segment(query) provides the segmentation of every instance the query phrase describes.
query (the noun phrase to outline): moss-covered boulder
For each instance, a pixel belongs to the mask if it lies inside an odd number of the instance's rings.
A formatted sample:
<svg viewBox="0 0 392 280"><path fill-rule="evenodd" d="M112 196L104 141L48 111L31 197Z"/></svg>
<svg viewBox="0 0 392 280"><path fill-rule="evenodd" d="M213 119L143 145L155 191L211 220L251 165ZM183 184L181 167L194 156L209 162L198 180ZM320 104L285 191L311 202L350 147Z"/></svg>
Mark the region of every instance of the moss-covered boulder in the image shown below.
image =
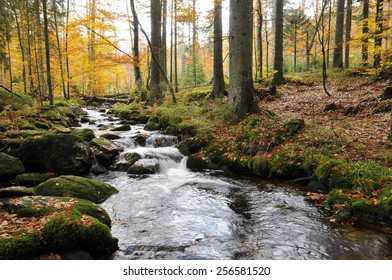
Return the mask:
<svg viewBox="0 0 392 280"><path fill-rule="evenodd" d="M123 125L118 126L110 130L113 131L129 131L131 130L131 126L127 124L123 124Z"/></svg>
<svg viewBox="0 0 392 280"><path fill-rule="evenodd" d="M92 165L92 160L90 156L90 151L87 143L83 141L80 137L74 135L58 134L50 134L37 138L27 138L22 144L19 149L19 157L27 168L31 171L43 173L48 172L52 172L64 175L74 174L77 175L90 173L89 172Z"/></svg>
<svg viewBox="0 0 392 280"><path fill-rule="evenodd" d="M128 169L127 173L129 174L136 175L156 174L159 170L159 164L158 160L154 159L142 159L140 160L139 160Z"/></svg>
<svg viewBox="0 0 392 280"><path fill-rule="evenodd" d="M114 194L118 193L118 190L108 184L102 182L97 180L88 179L83 177L73 176L62 176L50 179L47 181L37 186L35 191L37 195L48 196L55 196L74 197L84 199L91 201L95 203L101 203Z"/></svg>
<svg viewBox="0 0 392 280"><path fill-rule="evenodd" d="M91 202L68 198L45 197L37 196L24 196L26 197L0 199L0 212L2 232L0 234L0 259L13 259L17 260L26 259L38 259L42 255L51 253L56 254L65 255L71 252L82 251L86 252L89 256L95 257L110 256L117 248L118 239L112 237L107 221L103 224L100 220L109 219L102 217L108 214L98 206L94 208ZM92 216L98 216L98 219Z"/></svg>
<svg viewBox="0 0 392 280"><path fill-rule="evenodd" d="M74 135L79 137L88 142L95 138L95 134L94 134L93 130L89 129L76 129L71 132L71 135Z"/></svg>
<svg viewBox="0 0 392 280"><path fill-rule="evenodd" d="M161 129L161 124L158 124L160 123L153 121L155 120L149 120L145 126L144 125L144 130L149 131L156 131Z"/></svg>
<svg viewBox="0 0 392 280"><path fill-rule="evenodd" d="M387 86L384 90L380 97L381 101L382 100L392 99L392 86Z"/></svg>
<svg viewBox="0 0 392 280"><path fill-rule="evenodd" d="M112 141L105 138L99 137L101 138L95 138L91 141L90 142L90 146L92 146L94 150L95 155L100 164L101 164L105 167L109 167L112 163L115 157L119 155L120 151L122 151L122 148L118 146L113 142Z"/></svg>
<svg viewBox="0 0 392 280"><path fill-rule="evenodd" d="M22 162L17 158L11 156L5 153L0 153L0 178L5 179L9 179L14 177L17 175L25 172L25 168Z"/></svg>
<svg viewBox="0 0 392 280"><path fill-rule="evenodd" d="M35 192L33 188L29 188L20 186L11 186L13 187L9 187L1 189L0 190L0 198L12 197L16 197L27 196L35 195Z"/></svg>
<svg viewBox="0 0 392 280"><path fill-rule="evenodd" d="M15 182L19 185L29 187L35 187L44 182L56 176L55 175L54 173L24 173L16 176Z"/></svg>

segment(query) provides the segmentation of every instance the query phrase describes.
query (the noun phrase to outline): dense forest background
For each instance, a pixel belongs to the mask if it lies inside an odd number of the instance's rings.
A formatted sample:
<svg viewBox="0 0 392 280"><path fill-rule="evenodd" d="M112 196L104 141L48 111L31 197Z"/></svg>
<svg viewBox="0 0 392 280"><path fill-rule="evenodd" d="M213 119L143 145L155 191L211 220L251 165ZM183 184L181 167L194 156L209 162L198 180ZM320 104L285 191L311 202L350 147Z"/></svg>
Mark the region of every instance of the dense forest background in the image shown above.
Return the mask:
<svg viewBox="0 0 392 280"><path fill-rule="evenodd" d="M1 0L0 25L0 84L11 91L22 92L44 100L51 95L69 98L78 95L94 95L106 93L131 93L141 95L154 83L153 57L158 56L161 80L172 85L174 92L180 88L211 84L214 71L214 52L220 55L224 80L229 83L229 1L198 1L194 0L160 1L112 1L90 0L86 1L58 0L47 1L29 0L18 1ZM284 1L256 0L246 18L253 19L251 34L253 41L252 61L253 79L259 81L282 72L289 73L320 72L332 68L353 68L364 67L363 71L379 71L391 62L391 2L379 0L354 1L350 0ZM153 36L153 20L159 24L157 36ZM274 60L274 55L279 54L281 49L281 57ZM278 42L281 34L283 44Z"/></svg>

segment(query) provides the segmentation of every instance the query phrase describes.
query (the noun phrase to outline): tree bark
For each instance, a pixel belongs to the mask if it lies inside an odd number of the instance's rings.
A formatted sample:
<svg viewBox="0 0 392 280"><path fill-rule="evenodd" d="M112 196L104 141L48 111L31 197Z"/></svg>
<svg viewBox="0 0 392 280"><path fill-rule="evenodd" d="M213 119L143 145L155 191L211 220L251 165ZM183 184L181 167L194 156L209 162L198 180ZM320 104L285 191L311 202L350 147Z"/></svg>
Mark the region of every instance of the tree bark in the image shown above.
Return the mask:
<svg viewBox="0 0 392 280"><path fill-rule="evenodd" d="M345 64L344 62L345 68L349 68L350 66L350 46L351 36L352 16L352 0L347 0L346 15L346 21L345 40Z"/></svg>
<svg viewBox="0 0 392 280"><path fill-rule="evenodd" d="M333 67L336 68L343 68L343 45L344 23L344 12L345 0L338 0L337 5L337 12L335 30L334 52L333 53Z"/></svg>
<svg viewBox="0 0 392 280"><path fill-rule="evenodd" d="M151 62L151 70L150 93L150 104L158 103L158 104L162 103L163 99L161 91L160 82L160 69L159 60L161 52L161 0L151 0L151 45L151 53L152 57Z"/></svg>
<svg viewBox="0 0 392 280"><path fill-rule="evenodd" d="M225 89L223 67L223 54L222 33L223 35L222 26L222 0L214 0L214 52L213 85L212 98L217 98L223 95Z"/></svg>
<svg viewBox="0 0 392 280"><path fill-rule="evenodd" d="M45 41L46 61L46 68L48 89L49 99L49 103L50 105L54 105L54 98L52 86L51 73L50 51L49 36L48 20L47 11L47 0L43 0L42 2L43 6L44 24L44 33Z"/></svg>
<svg viewBox="0 0 392 280"><path fill-rule="evenodd" d="M130 0L130 4L133 18L133 36L134 34L133 48L134 64L133 62L134 68L135 81L138 89L139 94L142 94L142 90L143 82L140 67L140 62L139 41L139 30L138 17L135 6L134 0ZM147 96L141 96L141 101L145 101L146 97Z"/></svg>
<svg viewBox="0 0 392 280"><path fill-rule="evenodd" d="M253 17L252 15L253 5L253 0L230 0L230 24L229 28L230 60L230 83L228 101L234 112L237 117L242 118L252 111L255 107L253 94L254 94L252 70L252 49L253 45L252 41L253 29Z"/></svg>
<svg viewBox="0 0 392 280"><path fill-rule="evenodd" d="M64 98L67 99L67 95L65 79L63 61L63 54L60 39L58 25L57 13L56 0L54 0L53 3L54 23L56 39L58 52L58 56L60 72L62 89Z"/></svg>
<svg viewBox="0 0 392 280"><path fill-rule="evenodd" d="M366 68L369 64L368 63L369 56L368 51L368 47L369 37L368 39L369 33L369 0L363 0L362 13L363 18L362 23L362 66Z"/></svg>
<svg viewBox="0 0 392 280"><path fill-rule="evenodd" d="M374 56L374 60L373 67L378 69L381 65L382 42L383 24L383 11L384 1L382 0L377 0L376 7L376 28L374 42L374 51L375 49Z"/></svg>
<svg viewBox="0 0 392 280"><path fill-rule="evenodd" d="M283 0L275 0L275 7L274 12L275 16L274 29L275 33L274 46L274 73L273 80L272 84L275 85L285 83L286 81L284 77L283 53Z"/></svg>
<svg viewBox="0 0 392 280"><path fill-rule="evenodd" d="M263 52L262 39L263 15L262 4L261 0L258 0L257 13L258 24L257 25L257 55L258 71L258 75L257 79L261 81L263 77Z"/></svg>

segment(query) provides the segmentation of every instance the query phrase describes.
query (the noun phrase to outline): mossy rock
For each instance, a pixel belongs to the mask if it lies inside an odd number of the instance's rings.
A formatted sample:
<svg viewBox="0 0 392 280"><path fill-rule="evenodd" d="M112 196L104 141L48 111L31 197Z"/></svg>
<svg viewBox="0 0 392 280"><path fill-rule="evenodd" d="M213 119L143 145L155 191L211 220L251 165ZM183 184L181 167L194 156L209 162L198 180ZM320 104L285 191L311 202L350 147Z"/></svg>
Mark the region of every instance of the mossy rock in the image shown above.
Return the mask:
<svg viewBox="0 0 392 280"><path fill-rule="evenodd" d="M2 125L0 125L0 132L6 132L8 130L6 126Z"/></svg>
<svg viewBox="0 0 392 280"><path fill-rule="evenodd" d="M11 156L5 153L0 153L0 178L12 178L20 174L25 172L25 168L22 162L17 158Z"/></svg>
<svg viewBox="0 0 392 280"><path fill-rule="evenodd" d="M145 126L144 125L144 130L149 131L156 131L161 129L162 127L160 123L159 125L159 123L152 120L149 120Z"/></svg>
<svg viewBox="0 0 392 280"><path fill-rule="evenodd" d="M255 174L261 177L266 177L270 175L271 171L271 165L270 160L266 157L262 155L256 155L249 161L248 166L251 171Z"/></svg>
<svg viewBox="0 0 392 280"><path fill-rule="evenodd" d="M34 130L24 130L21 132L21 136L24 138L26 138L40 136L48 134L49 133L45 130L40 130L36 129Z"/></svg>
<svg viewBox="0 0 392 280"><path fill-rule="evenodd" d="M131 129L130 125L126 124L122 125L121 125L110 130L113 131L130 131Z"/></svg>
<svg viewBox="0 0 392 280"><path fill-rule="evenodd" d="M8 148L13 149L19 149L19 148L22 144L24 140L23 138L12 138L14 139L9 139L5 140L5 142Z"/></svg>
<svg viewBox="0 0 392 280"><path fill-rule="evenodd" d="M380 99L383 100L392 99L392 86L387 86L384 90L382 94L380 95Z"/></svg>
<svg viewBox="0 0 392 280"><path fill-rule="evenodd" d="M118 190L106 183L99 181L76 176L61 176L59 177L50 179L43 183L37 186L35 191L37 195L50 196L55 196L74 197L84 199L91 201L95 203L101 203L114 194L118 193Z"/></svg>
<svg viewBox="0 0 392 280"><path fill-rule="evenodd" d="M30 187L35 187L44 182L56 176L52 173L23 173L25 174L21 174L17 175L15 180L16 184L23 186Z"/></svg>
<svg viewBox="0 0 392 280"><path fill-rule="evenodd" d="M129 153L124 155L125 160L131 165L135 164L136 162L142 158L138 153Z"/></svg>
<svg viewBox="0 0 392 280"><path fill-rule="evenodd" d="M41 243L45 244L45 248L50 252L67 252L81 250L93 253L103 252L112 253L118 249L118 240L112 237L109 227L90 216L82 215L77 212L65 214L61 213L51 219L47 225L42 230Z"/></svg>
<svg viewBox="0 0 392 280"><path fill-rule="evenodd" d="M90 156L90 151L88 145L78 136L63 134L50 134L37 138L27 138L22 144L19 149L19 157L25 165L30 171L42 173L49 172L53 172L62 175L66 175L73 174L77 175L90 173L89 172L92 165L92 160Z"/></svg>
<svg viewBox="0 0 392 280"><path fill-rule="evenodd" d="M101 138L94 138L94 139L90 141L90 146L95 147L96 151L94 152L97 159L101 165L105 167L109 167L112 163L116 156L118 156L122 148L118 146L113 142L112 141L105 138L99 137Z"/></svg>
<svg viewBox="0 0 392 280"><path fill-rule="evenodd" d="M71 135L74 135L79 137L88 142L89 142L96 137L93 130L89 129L76 129L71 132Z"/></svg>
<svg viewBox="0 0 392 280"><path fill-rule="evenodd" d="M100 137L100 138L104 138L110 140L116 140L121 138L120 136L116 134L106 133L104 135L103 133Z"/></svg>
<svg viewBox="0 0 392 280"><path fill-rule="evenodd" d="M90 201L83 199L77 198L61 197L58 199L68 202L68 201L72 201L73 202L76 209L82 214L91 216L95 218L110 228L111 226L111 221L110 217L106 211L100 206Z"/></svg>
<svg viewBox="0 0 392 280"><path fill-rule="evenodd" d="M30 196L35 195L35 192L33 188L29 188L18 186L12 186L14 187L9 187L1 189L0 190L0 198L17 197L26 196Z"/></svg>
<svg viewBox="0 0 392 280"><path fill-rule="evenodd" d="M31 234L23 234L17 238L0 238L0 260L23 260L32 259L40 255L42 251L42 248L39 236L35 233Z"/></svg>
<svg viewBox="0 0 392 280"><path fill-rule="evenodd" d="M201 151L201 149L208 146L208 142L198 137L191 137L185 139L176 145L176 146L182 154L188 156L190 155Z"/></svg>

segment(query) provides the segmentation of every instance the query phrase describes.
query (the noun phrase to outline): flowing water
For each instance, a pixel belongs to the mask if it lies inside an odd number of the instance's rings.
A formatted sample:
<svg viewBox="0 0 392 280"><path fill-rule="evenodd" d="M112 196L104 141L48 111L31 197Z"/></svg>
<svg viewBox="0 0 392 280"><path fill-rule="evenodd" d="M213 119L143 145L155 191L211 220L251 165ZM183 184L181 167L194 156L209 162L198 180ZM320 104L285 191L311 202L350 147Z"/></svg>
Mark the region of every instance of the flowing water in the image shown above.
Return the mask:
<svg viewBox="0 0 392 280"><path fill-rule="evenodd" d="M121 138L113 141L125 150L118 158L119 162L124 161L124 155L131 152L136 152L142 156L143 160L159 164L159 171L153 175L131 176L124 172L110 171L100 175L90 175L116 187L120 191L102 204L112 218L112 234L119 239L119 250L114 259L311 259L392 259L392 240L390 236L373 231L355 228L341 228L330 225L325 219L323 213L309 202L302 191L293 186L280 183L276 184L270 182L249 178L232 178L218 171L193 172L186 169L186 158L175 148L176 138L146 131L140 125L127 132L110 132L118 134ZM106 114L91 110L87 110L94 124L83 124L84 128L91 128L99 135L107 133L110 127L118 125L118 121L114 119L107 119ZM134 139L138 135L149 135L145 146L139 146Z"/></svg>

